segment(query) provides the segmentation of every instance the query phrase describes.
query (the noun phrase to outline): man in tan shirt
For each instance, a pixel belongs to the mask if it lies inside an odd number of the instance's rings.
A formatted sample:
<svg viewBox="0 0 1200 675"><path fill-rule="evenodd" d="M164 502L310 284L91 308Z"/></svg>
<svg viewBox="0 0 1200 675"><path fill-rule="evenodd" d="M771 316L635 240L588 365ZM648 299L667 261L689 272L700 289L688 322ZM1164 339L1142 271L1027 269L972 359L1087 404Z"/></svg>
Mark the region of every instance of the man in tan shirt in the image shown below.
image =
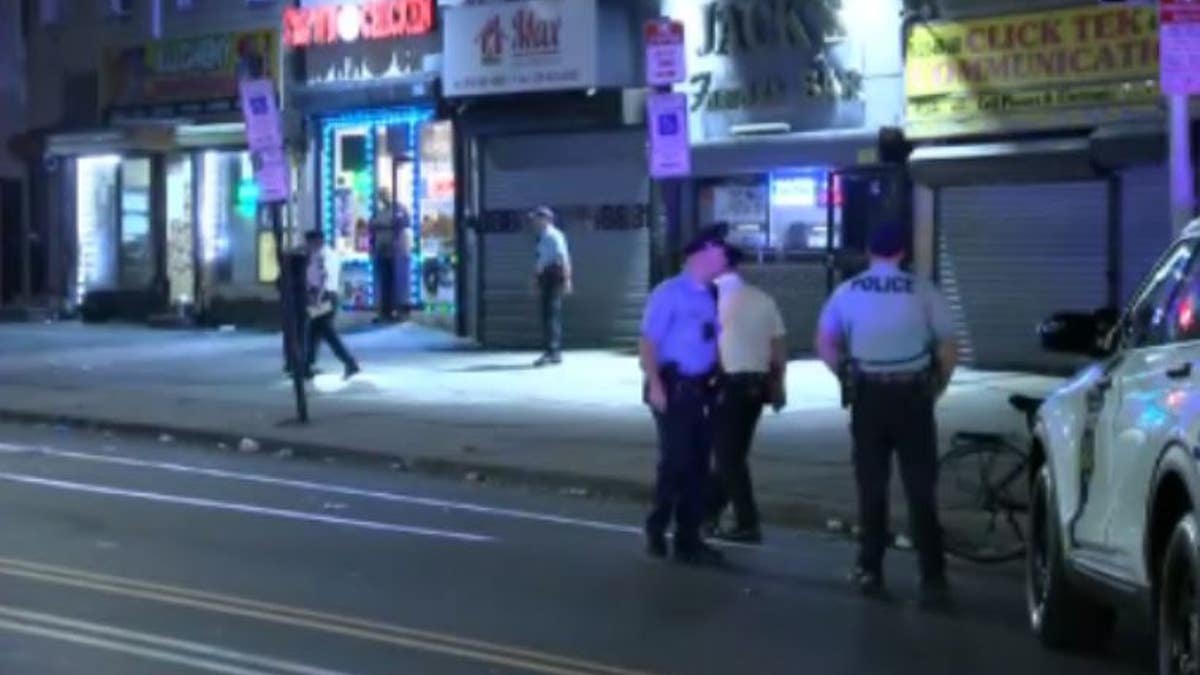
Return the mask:
<svg viewBox="0 0 1200 675"><path fill-rule="evenodd" d="M746 282L737 271L743 254L730 246L727 251L728 271L716 280L720 329L719 352L724 379L716 404L715 431L716 478L709 516L716 538L745 543L759 543L762 537L747 458L764 405L772 405L778 412L786 403L783 384L787 361L784 323L776 302L764 291ZM725 530L718 527L725 508L732 503L734 515L734 526Z"/></svg>

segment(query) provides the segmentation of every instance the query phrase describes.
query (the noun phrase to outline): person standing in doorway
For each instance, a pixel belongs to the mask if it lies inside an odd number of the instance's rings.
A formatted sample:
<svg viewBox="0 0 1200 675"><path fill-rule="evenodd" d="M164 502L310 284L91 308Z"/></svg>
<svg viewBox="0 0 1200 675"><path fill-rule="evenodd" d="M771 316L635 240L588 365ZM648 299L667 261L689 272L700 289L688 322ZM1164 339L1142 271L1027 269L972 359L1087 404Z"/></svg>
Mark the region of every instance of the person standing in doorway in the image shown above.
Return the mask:
<svg viewBox="0 0 1200 675"><path fill-rule="evenodd" d="M869 239L870 268L838 286L820 315L816 341L817 353L829 369L842 380L845 401L850 406L854 469L857 483L861 532L858 560L852 579L863 593L873 597L884 593L883 560L889 539L889 480L892 452L898 455L900 475L908 498L912 534L919 556L922 591L926 599L937 603L947 598L946 563L936 501L937 461L935 404L949 382L957 362L954 329L949 308L941 293L930 283L907 272L899 267L909 248L910 230L896 222L878 226Z"/></svg>
<svg viewBox="0 0 1200 675"><path fill-rule="evenodd" d="M776 302L763 290L746 282L738 272L743 255L739 249L727 247L727 271L716 279L720 333L718 344L723 375L715 409L714 442L716 473L709 516L714 535L720 539L744 543L760 543L762 538L758 511L754 495L748 459L756 429L765 404L781 411L786 402L784 383L787 363L784 322ZM727 529L720 529L721 516L729 504L733 505L734 525Z"/></svg>
<svg viewBox="0 0 1200 675"><path fill-rule="evenodd" d="M684 248L686 260L684 272L660 284L652 293L645 308L640 345L640 363L645 379L645 400L651 409L658 431L659 453L653 506L645 524L646 548L650 556L660 558L667 556L666 530L674 520L674 556L681 562L707 564L722 562L721 553L704 542L701 535L712 450L711 413L715 397L719 370L717 341L719 330L714 279L726 269L725 246L720 231L706 229Z"/></svg>
<svg viewBox="0 0 1200 675"><path fill-rule="evenodd" d="M555 216L550 208L543 206L535 209L529 213L529 219L537 236L534 282L539 294L543 336L543 354L534 362L536 367L561 364L562 360L563 321L562 317L564 296L573 292L572 269L566 236L555 224Z"/></svg>
<svg viewBox="0 0 1200 675"><path fill-rule="evenodd" d="M344 366L344 379L350 379L361 370L359 365L344 345L337 332L336 321L341 262L334 250L326 245L323 233L319 230L307 232L306 241L309 256L306 276L308 299L307 373L310 379L316 374L315 364L320 343L324 341Z"/></svg>
<svg viewBox="0 0 1200 675"><path fill-rule="evenodd" d="M396 320L397 260L400 223L403 217L401 210L395 203L388 188L382 187L378 190L375 215L370 224L371 253L375 272L375 282L378 312L376 323L386 323Z"/></svg>

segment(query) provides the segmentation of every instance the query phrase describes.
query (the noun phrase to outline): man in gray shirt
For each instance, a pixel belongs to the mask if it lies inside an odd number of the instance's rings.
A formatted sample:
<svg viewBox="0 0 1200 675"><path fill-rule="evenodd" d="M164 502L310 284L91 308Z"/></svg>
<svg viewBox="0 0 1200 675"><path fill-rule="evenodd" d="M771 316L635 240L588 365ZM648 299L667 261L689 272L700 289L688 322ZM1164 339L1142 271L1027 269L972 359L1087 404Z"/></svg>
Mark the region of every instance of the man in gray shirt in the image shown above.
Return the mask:
<svg viewBox="0 0 1200 675"><path fill-rule="evenodd" d="M555 217L551 209L543 206L532 210L528 215L537 236L535 252L535 283L539 293L541 318L543 330L543 353L535 363L537 367L560 364L562 360L562 316L564 295L571 293L573 289L571 260L565 235L554 223Z"/></svg>
<svg viewBox="0 0 1200 675"><path fill-rule="evenodd" d="M867 596L884 593L882 563L888 540L888 486L892 450L898 454L901 477L907 493L912 532L919 553L923 592L930 601L943 598L947 590L943 544L936 504L937 442L934 407L955 369L957 357L950 312L944 298L933 285L899 268L909 246L910 230L898 224L884 224L872 234L869 244L871 268L837 287L820 316L815 346L822 361L851 388L851 421L861 529L860 548L854 581Z"/></svg>

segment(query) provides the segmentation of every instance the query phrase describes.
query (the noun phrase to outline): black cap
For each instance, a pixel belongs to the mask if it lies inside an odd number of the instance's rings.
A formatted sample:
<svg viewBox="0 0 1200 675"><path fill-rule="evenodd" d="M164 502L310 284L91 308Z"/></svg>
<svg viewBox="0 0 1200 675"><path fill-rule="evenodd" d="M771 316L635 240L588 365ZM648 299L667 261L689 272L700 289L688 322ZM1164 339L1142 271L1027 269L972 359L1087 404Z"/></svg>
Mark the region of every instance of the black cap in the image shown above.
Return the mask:
<svg viewBox="0 0 1200 675"><path fill-rule="evenodd" d="M736 269L744 260L746 256L745 252L740 248L726 243L725 248L726 260L728 267Z"/></svg>
<svg viewBox="0 0 1200 675"><path fill-rule="evenodd" d="M910 240L908 228L897 222L889 222L879 226L871 233L868 244L868 250L871 255L888 258L897 256L909 250Z"/></svg>
<svg viewBox="0 0 1200 675"><path fill-rule="evenodd" d="M706 249L715 246L726 247L725 238L727 228L721 225L713 225L701 229L687 244L683 250L685 257L689 257Z"/></svg>

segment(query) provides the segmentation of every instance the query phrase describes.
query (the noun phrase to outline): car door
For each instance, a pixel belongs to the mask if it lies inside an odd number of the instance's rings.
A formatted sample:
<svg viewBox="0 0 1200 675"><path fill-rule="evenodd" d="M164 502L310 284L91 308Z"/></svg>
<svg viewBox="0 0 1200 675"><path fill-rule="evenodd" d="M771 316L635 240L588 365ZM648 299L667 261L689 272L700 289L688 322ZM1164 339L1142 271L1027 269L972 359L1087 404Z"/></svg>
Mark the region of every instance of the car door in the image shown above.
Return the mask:
<svg viewBox="0 0 1200 675"><path fill-rule="evenodd" d="M1200 256L1193 255L1186 273L1158 308L1161 316L1155 347L1131 353L1123 376L1107 453L1112 475L1113 496L1109 501L1106 533L1107 543L1120 567L1131 572L1138 582L1146 580L1142 551L1145 523L1145 507L1158 458L1179 426L1182 414L1200 404L1200 393L1196 386L1200 378ZM1195 248L1195 242L1183 242L1183 247Z"/></svg>
<svg viewBox="0 0 1200 675"><path fill-rule="evenodd" d="M1103 364L1104 374L1085 394L1086 415L1079 431L1079 476L1080 502L1067 532L1086 560L1109 574L1128 575L1128 563L1113 545L1109 532L1114 508L1124 500L1120 492L1126 482L1123 476L1131 450L1127 446L1139 439L1121 433L1136 427L1151 429L1160 422L1153 417L1163 404L1155 397L1173 357L1168 322L1172 301L1182 281L1194 265L1195 241L1183 241L1172 247L1145 281L1119 326L1119 350Z"/></svg>

